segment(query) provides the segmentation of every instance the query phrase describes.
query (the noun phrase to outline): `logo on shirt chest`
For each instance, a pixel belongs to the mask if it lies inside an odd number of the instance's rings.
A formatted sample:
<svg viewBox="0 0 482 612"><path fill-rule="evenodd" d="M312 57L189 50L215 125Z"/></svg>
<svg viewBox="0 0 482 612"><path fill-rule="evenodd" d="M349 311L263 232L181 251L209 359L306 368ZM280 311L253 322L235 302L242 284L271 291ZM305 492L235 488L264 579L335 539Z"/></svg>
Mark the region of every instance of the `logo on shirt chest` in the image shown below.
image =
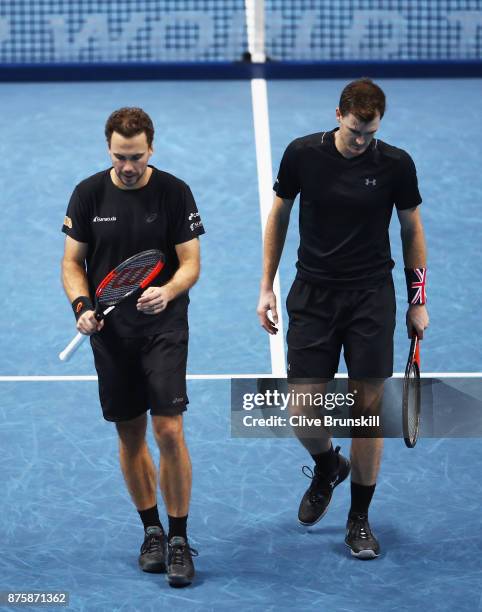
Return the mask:
<svg viewBox="0 0 482 612"><path fill-rule="evenodd" d="M375 178L365 178L365 186L369 186L373 187L377 185L377 179Z"/></svg>
<svg viewBox="0 0 482 612"><path fill-rule="evenodd" d="M102 217L96 216L93 218L93 222L95 223L100 222L115 222L117 221L117 217L114 216L110 217Z"/></svg>

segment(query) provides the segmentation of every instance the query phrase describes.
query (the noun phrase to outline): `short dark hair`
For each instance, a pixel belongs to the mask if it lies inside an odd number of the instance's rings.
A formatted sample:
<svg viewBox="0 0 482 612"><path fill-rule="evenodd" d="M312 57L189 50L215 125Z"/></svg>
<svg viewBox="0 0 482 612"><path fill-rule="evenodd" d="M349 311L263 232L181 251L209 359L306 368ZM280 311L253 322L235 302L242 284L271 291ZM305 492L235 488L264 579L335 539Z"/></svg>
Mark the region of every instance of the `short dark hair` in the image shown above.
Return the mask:
<svg viewBox="0 0 482 612"><path fill-rule="evenodd" d="M105 125L105 134L107 141L110 147L112 132L117 132L126 138L130 138L144 132L146 137L149 148L152 144L154 136L154 127L151 119L147 113L140 108L134 107L123 107L111 113Z"/></svg>
<svg viewBox="0 0 482 612"><path fill-rule="evenodd" d="M372 121L375 117L378 111L381 119L384 115L386 106L386 99L383 90L369 78L363 77L348 84L342 91L339 103L339 107L342 117L351 113L360 120L364 122Z"/></svg>

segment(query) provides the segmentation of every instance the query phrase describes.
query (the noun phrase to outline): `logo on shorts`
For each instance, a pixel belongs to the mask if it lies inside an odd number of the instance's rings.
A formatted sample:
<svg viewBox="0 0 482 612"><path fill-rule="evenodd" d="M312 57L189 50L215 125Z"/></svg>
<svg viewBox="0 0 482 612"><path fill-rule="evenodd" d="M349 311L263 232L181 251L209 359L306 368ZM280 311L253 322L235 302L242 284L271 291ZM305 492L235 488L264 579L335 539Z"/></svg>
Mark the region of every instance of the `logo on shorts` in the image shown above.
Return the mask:
<svg viewBox="0 0 482 612"><path fill-rule="evenodd" d="M117 221L117 218L115 216L109 217L102 217L96 216L93 218L93 222L113 222Z"/></svg>
<svg viewBox="0 0 482 612"><path fill-rule="evenodd" d="M368 186L376 186L377 182L375 178L373 179L365 178L365 185Z"/></svg>
<svg viewBox="0 0 482 612"><path fill-rule="evenodd" d="M64 218L64 225L69 228L72 229L72 221L70 217L66 216Z"/></svg>
<svg viewBox="0 0 482 612"><path fill-rule="evenodd" d="M145 220L147 223L151 223L156 220L157 216L158 216L157 213L151 213L146 215Z"/></svg>
<svg viewBox="0 0 482 612"><path fill-rule="evenodd" d="M174 398L172 402L174 404L175 404L179 403L184 402L184 398L182 397L177 397L179 398Z"/></svg>

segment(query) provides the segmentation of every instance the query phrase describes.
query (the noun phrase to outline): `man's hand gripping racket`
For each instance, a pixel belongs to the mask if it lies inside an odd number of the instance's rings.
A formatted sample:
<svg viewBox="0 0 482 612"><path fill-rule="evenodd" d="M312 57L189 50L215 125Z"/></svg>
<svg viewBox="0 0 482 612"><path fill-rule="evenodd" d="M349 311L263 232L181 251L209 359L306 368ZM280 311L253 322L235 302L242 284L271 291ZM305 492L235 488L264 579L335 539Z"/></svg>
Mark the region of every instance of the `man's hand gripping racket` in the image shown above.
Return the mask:
<svg viewBox="0 0 482 612"><path fill-rule="evenodd" d="M143 290L158 276L165 264L165 258L161 251L154 249L136 254L124 261L107 275L101 282L97 288L96 293L95 317L99 321L112 311L118 304L135 293ZM88 335L79 332L59 355L60 360L67 361Z"/></svg>

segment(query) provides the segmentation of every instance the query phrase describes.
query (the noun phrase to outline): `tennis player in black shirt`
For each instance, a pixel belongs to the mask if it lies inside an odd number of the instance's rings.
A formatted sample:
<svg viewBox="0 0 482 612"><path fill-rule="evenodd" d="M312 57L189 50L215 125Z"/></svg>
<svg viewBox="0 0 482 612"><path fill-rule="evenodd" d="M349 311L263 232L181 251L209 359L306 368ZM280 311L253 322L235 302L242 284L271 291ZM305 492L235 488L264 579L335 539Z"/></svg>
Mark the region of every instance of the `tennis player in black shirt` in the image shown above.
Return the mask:
<svg viewBox="0 0 482 612"><path fill-rule="evenodd" d="M263 275L257 312L262 326L269 334L276 334L278 317L273 282L283 248L294 199L300 194L299 230L300 234L296 277L287 298L289 325L287 336L288 350L288 381L293 391L309 394L324 394L327 382L336 374L342 347L349 375L349 390L356 398L354 416L378 415L384 380L393 374L393 336L395 325L395 297L391 271L394 265L391 255L388 230L394 204L400 222L409 304L406 317L408 335L415 333L421 338L429 320L425 304L426 256L424 234L419 211L420 197L415 166L409 154L375 138L385 111L385 94L378 85L365 78L350 83L343 90L336 113L338 128L295 139L285 150L274 187L275 198L266 226ZM345 540L355 557L369 559L379 556L380 548L368 522L368 510L374 492L382 454L383 440L377 431L359 430L353 434L350 461L333 448L328 429L307 427L295 427L295 433L315 461L311 484L301 500L298 517L303 525L313 525L326 514L334 488L351 474L351 500ZM320 413L313 404L293 401L291 414L315 417Z"/></svg>
<svg viewBox="0 0 482 612"><path fill-rule="evenodd" d="M140 108L122 108L112 113L106 124L105 131L112 167L89 177L76 186L70 200L62 229L66 236L62 266L63 284L76 316L78 330L90 336L99 382L99 392L104 419L115 422L119 438L120 463L127 486L144 526L145 535L139 559L140 568L147 572L166 572L170 585L183 586L193 581L194 569L186 529L191 489L191 464L183 433L183 413L188 402L186 391L186 368L188 341L188 290L198 279L200 268L199 237L204 231L192 193L183 181L148 164L153 151L154 128L150 117ZM101 323L95 319L92 301L97 286L107 273L130 256L147 249L158 249L165 254L166 264L158 278L138 298L125 300ZM157 506L157 472L146 442L147 412L150 408L153 432L160 451L159 479L169 519L169 532L167 538L162 527Z"/></svg>

